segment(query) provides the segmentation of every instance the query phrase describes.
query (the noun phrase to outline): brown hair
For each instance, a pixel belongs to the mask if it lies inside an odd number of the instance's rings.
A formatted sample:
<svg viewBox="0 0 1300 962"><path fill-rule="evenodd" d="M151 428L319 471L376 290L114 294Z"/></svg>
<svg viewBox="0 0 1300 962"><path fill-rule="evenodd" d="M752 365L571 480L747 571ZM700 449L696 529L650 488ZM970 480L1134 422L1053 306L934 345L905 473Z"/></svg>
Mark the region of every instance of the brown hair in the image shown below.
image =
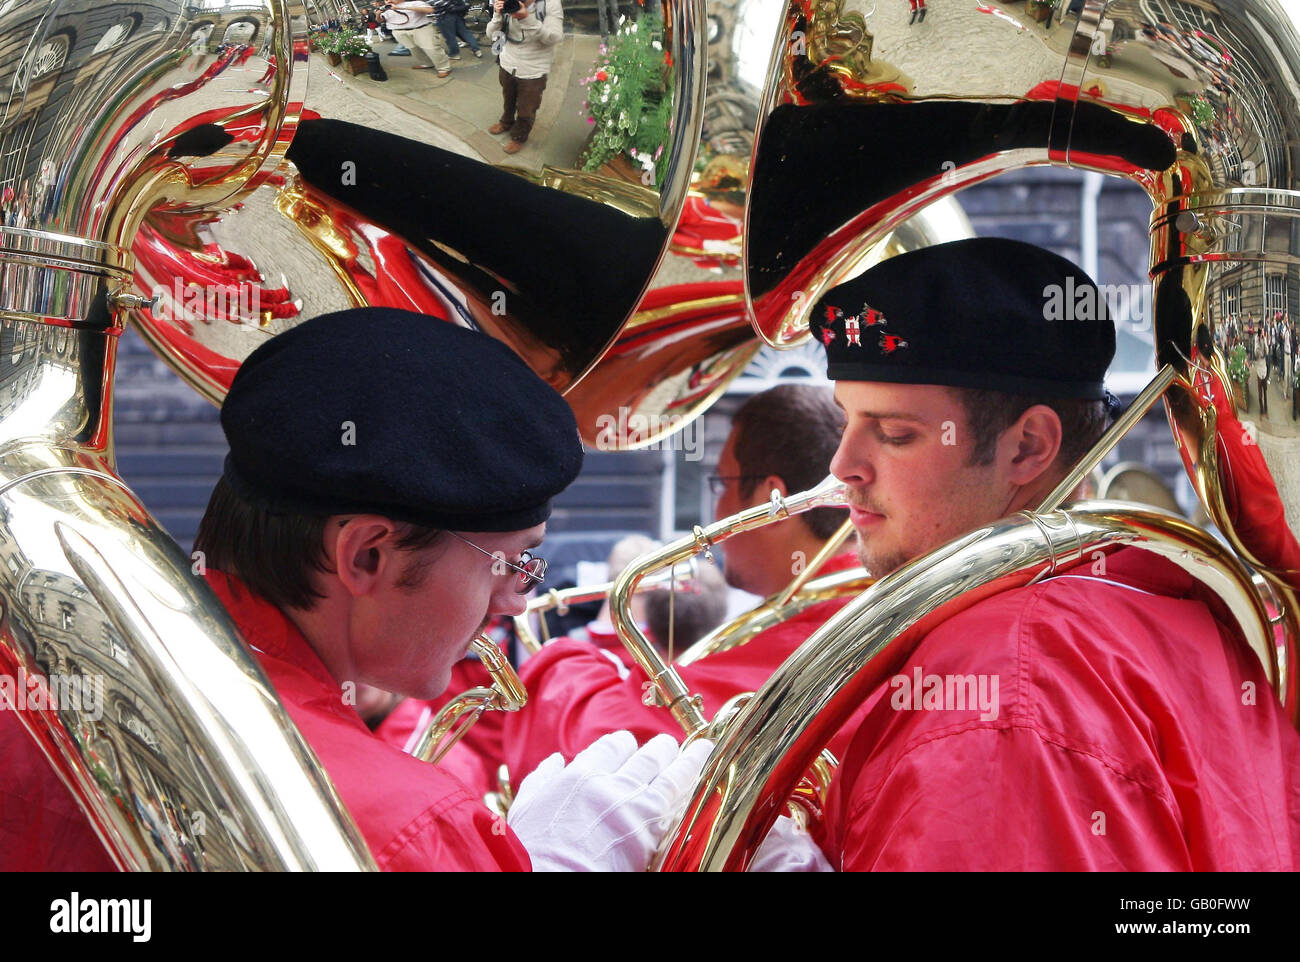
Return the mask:
<svg viewBox="0 0 1300 962"><path fill-rule="evenodd" d="M717 566L702 564L698 567L696 592L683 591L672 593L665 591L648 592L645 596L645 615L648 632L653 641L663 652L667 652L670 620L672 624L674 653L679 654L692 645L721 622L727 613L727 585Z"/></svg>
<svg viewBox="0 0 1300 962"><path fill-rule="evenodd" d="M198 529L194 549L203 552L203 565L238 577L252 592L282 609L311 610L324 595L315 587L315 572L327 573L323 543L327 516L277 512L237 494L223 476L217 481ZM398 531L397 548L415 552L435 544L442 531L406 522L394 522ZM415 557L399 577L397 584L404 588L418 588L432 559Z"/></svg>
<svg viewBox="0 0 1300 962"><path fill-rule="evenodd" d="M845 415L834 403L832 391L827 388L796 384L784 384L755 395L746 401L733 417L734 450L741 474L761 477L774 475L782 479L791 494L811 488L828 476L830 463L839 445L845 424ZM843 510L822 507L799 517L817 537L827 538L836 531L845 518ZM742 480L739 485L740 496L747 498L753 494L758 482Z"/></svg>
<svg viewBox="0 0 1300 962"><path fill-rule="evenodd" d="M998 436L1015 422L1030 407L1041 404L1051 408L1061 420L1062 440L1055 464L1060 468L1068 470L1092 447L1109 426L1111 420L1104 401L1073 399L1039 399L989 390L956 387L950 389L962 402L974 443L970 464L989 464L993 459Z"/></svg>

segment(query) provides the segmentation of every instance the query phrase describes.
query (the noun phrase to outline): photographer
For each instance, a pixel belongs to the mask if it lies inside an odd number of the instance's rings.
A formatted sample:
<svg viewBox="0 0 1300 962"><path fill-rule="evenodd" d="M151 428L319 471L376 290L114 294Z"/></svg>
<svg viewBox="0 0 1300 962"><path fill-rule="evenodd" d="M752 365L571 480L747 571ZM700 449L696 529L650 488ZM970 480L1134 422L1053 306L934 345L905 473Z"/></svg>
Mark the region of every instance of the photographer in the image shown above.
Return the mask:
<svg viewBox="0 0 1300 962"><path fill-rule="evenodd" d="M413 50L420 50L431 64L414 64L413 69L436 69L439 78L449 77L451 66L447 54L441 43L436 29L433 7L426 3L414 2L388 3L381 16L398 42Z"/></svg>
<svg viewBox="0 0 1300 962"><path fill-rule="evenodd" d="M482 54L478 41L468 28L465 17L469 10L468 0L434 0L434 8L438 25L446 42L449 57L453 60L461 59L459 51L458 37L469 46L474 56L481 59Z"/></svg>
<svg viewBox="0 0 1300 962"><path fill-rule="evenodd" d="M561 0L494 0L494 14L487 28L487 36L493 40L493 51L499 58L499 78L503 92L503 110L500 120L488 128L491 134L509 133L511 139L504 144L505 153L516 154L528 139L538 111L556 46L563 37L563 12Z"/></svg>

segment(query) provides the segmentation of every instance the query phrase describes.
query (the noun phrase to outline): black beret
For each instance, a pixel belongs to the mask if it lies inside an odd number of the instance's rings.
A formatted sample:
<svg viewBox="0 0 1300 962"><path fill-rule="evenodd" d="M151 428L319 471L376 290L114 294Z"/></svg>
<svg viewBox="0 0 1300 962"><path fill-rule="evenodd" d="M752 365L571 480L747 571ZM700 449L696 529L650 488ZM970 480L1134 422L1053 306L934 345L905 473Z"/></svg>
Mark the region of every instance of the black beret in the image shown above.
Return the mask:
<svg viewBox="0 0 1300 962"><path fill-rule="evenodd" d="M542 523L550 515L550 499L569 485L580 471L583 454L574 417L568 405L509 348L489 337L425 315L383 308L363 308L322 315L280 334L255 350L238 369L220 414L230 449L223 473L236 492L276 511L312 514L366 512L443 529L474 531L518 531Z"/></svg>
<svg viewBox="0 0 1300 962"><path fill-rule="evenodd" d="M1001 238L973 238L927 247L885 259L863 274L830 290L814 307L810 330L827 347L828 378L978 388L1032 397L1104 399L1103 379L1115 351L1115 331L1099 289L1084 272L1066 259L1034 245Z"/></svg>

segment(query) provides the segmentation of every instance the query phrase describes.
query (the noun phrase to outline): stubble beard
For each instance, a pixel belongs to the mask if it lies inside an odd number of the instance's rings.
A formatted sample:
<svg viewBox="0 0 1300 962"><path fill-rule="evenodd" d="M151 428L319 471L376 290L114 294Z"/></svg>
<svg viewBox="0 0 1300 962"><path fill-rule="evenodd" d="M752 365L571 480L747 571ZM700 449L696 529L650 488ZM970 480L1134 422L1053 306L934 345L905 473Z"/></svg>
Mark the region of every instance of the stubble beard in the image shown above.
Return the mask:
<svg viewBox="0 0 1300 962"><path fill-rule="evenodd" d="M866 545L860 532L855 532L857 540L857 555L860 563L872 577L877 579L882 578L900 568L910 560L903 552L897 550L885 552L874 550Z"/></svg>

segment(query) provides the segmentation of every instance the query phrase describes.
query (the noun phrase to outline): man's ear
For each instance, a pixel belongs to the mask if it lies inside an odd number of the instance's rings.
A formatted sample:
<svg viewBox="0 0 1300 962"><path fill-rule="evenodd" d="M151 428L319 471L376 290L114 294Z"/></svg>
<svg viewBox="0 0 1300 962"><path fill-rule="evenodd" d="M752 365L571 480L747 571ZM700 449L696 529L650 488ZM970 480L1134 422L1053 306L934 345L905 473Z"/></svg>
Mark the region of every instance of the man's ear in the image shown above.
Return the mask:
<svg viewBox="0 0 1300 962"><path fill-rule="evenodd" d="M1004 434L999 445L999 455L1003 457L1009 482L1023 486L1033 484L1051 470L1061 449L1062 429L1060 418L1054 410L1046 405L1039 404L1029 407Z"/></svg>
<svg viewBox="0 0 1300 962"><path fill-rule="evenodd" d="M770 494L775 489L783 499L789 494L788 488L783 478L776 475L770 475L763 479L758 490L765 494L765 500L770 498Z"/></svg>
<svg viewBox="0 0 1300 962"><path fill-rule="evenodd" d="M370 594L384 581L394 558L396 526L392 520L377 515L354 516L336 531L333 544L336 574L344 588L354 596Z"/></svg>

